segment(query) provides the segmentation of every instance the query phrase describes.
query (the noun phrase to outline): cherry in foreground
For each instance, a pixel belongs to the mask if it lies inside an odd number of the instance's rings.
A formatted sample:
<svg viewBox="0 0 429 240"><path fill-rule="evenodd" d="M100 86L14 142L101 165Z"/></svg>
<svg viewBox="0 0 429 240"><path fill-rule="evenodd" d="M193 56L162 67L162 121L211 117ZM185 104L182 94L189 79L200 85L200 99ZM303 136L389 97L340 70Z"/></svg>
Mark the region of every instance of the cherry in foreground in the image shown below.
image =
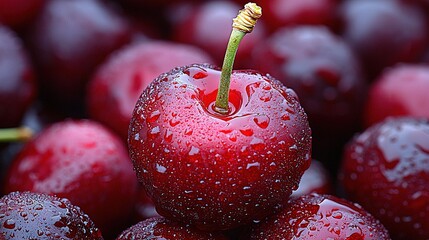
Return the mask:
<svg viewBox="0 0 429 240"><path fill-rule="evenodd" d="M153 217L140 222L132 226L121 233L115 240L127 240L142 239L165 240L176 240L180 239L193 240L227 240L227 238L219 233L204 232L178 222L171 221L162 217Z"/></svg>
<svg viewBox="0 0 429 240"><path fill-rule="evenodd" d="M429 239L429 233L429 122L426 118L422 119L398 117L396 118L389 118L369 128L352 139L345 150L340 177L340 183L344 189L347 198L360 204L382 222L394 239Z"/></svg>
<svg viewBox="0 0 429 240"><path fill-rule="evenodd" d="M78 240L103 240L101 233L88 216L78 207L72 204L69 200L39 193L23 192L13 192L0 198L0 239L62 239L67 240L71 239Z"/></svg>
<svg viewBox="0 0 429 240"><path fill-rule="evenodd" d="M254 225L250 232L250 236L243 238L249 240L259 240L268 239L273 240L292 239L309 240L332 239L357 240L389 240L390 238L388 233L384 226L364 209L358 205L331 195L322 195L315 193L291 200L288 205L279 214L274 216L263 222Z"/></svg>

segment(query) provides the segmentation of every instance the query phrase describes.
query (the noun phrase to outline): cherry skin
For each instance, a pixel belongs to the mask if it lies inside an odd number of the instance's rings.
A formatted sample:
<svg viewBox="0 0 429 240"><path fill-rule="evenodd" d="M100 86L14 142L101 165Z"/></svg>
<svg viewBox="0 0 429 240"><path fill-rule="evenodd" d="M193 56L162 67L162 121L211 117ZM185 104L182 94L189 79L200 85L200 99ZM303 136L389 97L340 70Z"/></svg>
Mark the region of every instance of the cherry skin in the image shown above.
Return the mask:
<svg viewBox="0 0 429 240"><path fill-rule="evenodd" d="M343 27L340 33L358 54L368 74L371 78L375 78L382 72L384 68L399 62L413 62L417 61L426 47L428 33L426 23L425 16L421 9L413 5L399 1L383 0L378 1L368 0L350 0L348 1L343 1L339 9L339 17Z"/></svg>
<svg viewBox="0 0 429 240"><path fill-rule="evenodd" d="M44 4L45 4L46 0L0 0L0 22L14 29L18 29L25 28L34 18L40 11Z"/></svg>
<svg viewBox="0 0 429 240"><path fill-rule="evenodd" d="M334 24L334 17L338 2L337 0L277 0L263 1L263 0L259 2L264 11L264 18L270 31L275 31L280 28L288 26L299 25L324 25L328 26Z"/></svg>
<svg viewBox="0 0 429 240"><path fill-rule="evenodd" d="M280 80L283 84L295 90L308 116L313 136L313 157L325 163L329 170L336 175L343 145L360 128L362 115L367 88L367 84L361 69L361 66L357 57L352 50L342 39L335 35L328 29L322 26L298 26L279 29L256 48L253 54L253 68L269 74Z"/></svg>
<svg viewBox="0 0 429 240"><path fill-rule="evenodd" d="M86 85L91 75L95 69L111 52L130 42L133 30L123 16L109 6L106 2L95 0L78 0L74 1L62 0L56 0L47 2L45 7L34 22L25 38L31 52L38 71L41 96L45 104L55 107L68 113L77 113L70 115L80 117L82 109Z"/></svg>
<svg viewBox="0 0 429 240"><path fill-rule="evenodd" d="M0 239L38 239L91 240L102 240L103 238L100 231L89 217L78 207L74 205L67 199L40 193L24 192L13 192L0 198Z"/></svg>
<svg viewBox="0 0 429 240"><path fill-rule="evenodd" d="M153 217L140 222L123 231L116 239L117 240L149 239L158 240L175 240L179 239L194 240L227 240L227 238L219 233L215 233L205 232L192 228L181 223L176 222L157 216L159 217Z"/></svg>
<svg viewBox="0 0 429 240"><path fill-rule="evenodd" d="M131 45L120 49L102 64L89 83L87 94L87 104L88 112L91 118L100 122L109 127L126 140L128 135L128 128L134 107L141 93L149 84L154 79L159 75L177 66L182 66L200 62L209 63L213 62L210 56L202 50L194 46L165 41L151 41Z"/></svg>
<svg viewBox="0 0 429 240"><path fill-rule="evenodd" d="M6 128L19 126L24 115L27 110L33 102L36 97L37 91L36 81L33 70L33 67L25 50L21 41L15 33L7 27L0 25L0 77L1 81L0 88L0 128Z"/></svg>
<svg viewBox="0 0 429 240"><path fill-rule="evenodd" d="M137 180L125 146L119 137L115 135L98 123L86 120L66 120L54 124L40 132L37 137L28 142L12 163L7 173L5 184L5 192L22 191L28 191L45 193L67 198L74 204L82 208L91 218L102 231L104 236L115 235L125 228L128 220L131 216L137 188Z"/></svg>
<svg viewBox="0 0 429 240"><path fill-rule="evenodd" d="M314 193L325 194L329 194L333 193L333 189L330 175L328 171L325 167L320 161L313 159L310 166L304 173L300 181L298 189L297 189L292 193L291 197L296 198L307 194Z"/></svg>
<svg viewBox="0 0 429 240"><path fill-rule="evenodd" d="M364 122L367 127L381 121L390 116L407 116L424 117L429 118L429 109L423 106L429 106L429 96L425 90L429 88L429 67L425 65L409 64L403 64L391 68L387 70L378 78L374 81L370 87L368 97L366 101L364 116Z"/></svg>
<svg viewBox="0 0 429 240"><path fill-rule="evenodd" d="M226 45L230 31L231 20L237 13L240 9L240 5L238 5L233 2L224 0L222 1L208 1L192 5L186 12L183 17L178 20L175 18L172 19L172 40L180 42L195 45L201 48L210 54L214 59L216 65L221 66L224 56ZM252 51L265 36L265 27L263 20L259 20L258 25L242 42L238 50L234 65L239 69L249 68L251 65L249 60ZM174 7L172 13L174 16L174 10L178 7Z"/></svg>
<svg viewBox="0 0 429 240"><path fill-rule="evenodd" d="M254 71L233 71L229 97L230 108L227 114L219 114L213 108L221 72L215 67L207 65L189 65L159 76L144 91L137 102L130 125L128 141L130 155L140 181L153 201L160 215L194 225L198 228L206 230L223 230L233 228L263 218L272 213L284 202L297 187L302 174L310 166L311 148L311 133L305 112L302 108L294 91L285 87L277 80Z"/></svg>
<svg viewBox="0 0 429 240"><path fill-rule="evenodd" d="M339 178L339 182L344 190L347 198L360 204L382 222L389 231L393 239L429 239L429 233L429 151L429 122L426 118L420 119L408 117L391 117L367 129L353 138L345 149L342 168Z"/></svg>
<svg viewBox="0 0 429 240"><path fill-rule="evenodd" d="M308 240L331 239L358 240L390 240L389 234L382 224L360 206L346 200L330 195L324 195L313 193L311 194L302 196L299 198L290 200L288 205L278 214L259 224L255 224L250 231L250 236L242 239L254 240L273 239L271 240L292 239Z"/></svg>

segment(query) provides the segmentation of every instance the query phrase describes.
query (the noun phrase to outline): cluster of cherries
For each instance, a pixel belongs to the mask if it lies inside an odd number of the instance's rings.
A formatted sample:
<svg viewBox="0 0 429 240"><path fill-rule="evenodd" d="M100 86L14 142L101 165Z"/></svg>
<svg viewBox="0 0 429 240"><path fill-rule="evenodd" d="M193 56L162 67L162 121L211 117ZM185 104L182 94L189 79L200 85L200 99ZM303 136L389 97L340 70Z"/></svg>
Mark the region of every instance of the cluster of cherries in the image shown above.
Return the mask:
<svg viewBox="0 0 429 240"><path fill-rule="evenodd" d="M362 239L429 239L429 95L426 91L429 87L429 3L418 0L257 0L253 4L240 0L72 0L2 0L0 4L0 239L185 239L189 240Z"/></svg>

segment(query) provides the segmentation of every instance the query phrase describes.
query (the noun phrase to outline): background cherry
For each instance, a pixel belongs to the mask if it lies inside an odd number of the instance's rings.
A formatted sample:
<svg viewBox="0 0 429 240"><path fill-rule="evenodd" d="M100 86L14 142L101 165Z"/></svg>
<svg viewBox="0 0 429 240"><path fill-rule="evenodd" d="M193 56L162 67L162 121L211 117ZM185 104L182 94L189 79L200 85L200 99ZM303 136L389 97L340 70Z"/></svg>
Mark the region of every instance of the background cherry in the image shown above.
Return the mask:
<svg viewBox="0 0 429 240"><path fill-rule="evenodd" d="M393 239L425 239L429 237L429 210L428 206L429 198L429 150L429 121L425 118L421 119L406 117L396 118L392 117L372 126L352 139L345 150L339 179L347 198L360 204L382 222L389 231Z"/></svg>
<svg viewBox="0 0 429 240"><path fill-rule="evenodd" d="M90 218L78 207L74 205L68 200L64 198L60 198L45 194L28 192L13 192L0 198L0 238L5 239L75 239L102 240L101 232L94 224Z"/></svg>
<svg viewBox="0 0 429 240"><path fill-rule="evenodd" d="M194 63L212 63L213 61L209 55L202 50L192 45L176 43L175 42L158 40L133 44L120 49L101 65L88 84L86 104L89 116L111 128L125 140L128 135L128 128L134 107L142 91L159 75L177 66L182 66Z"/></svg>
<svg viewBox="0 0 429 240"><path fill-rule="evenodd" d="M33 20L40 11L44 4L45 4L46 0L0 0L0 23L4 24L16 30L21 30L27 26L29 22Z"/></svg>

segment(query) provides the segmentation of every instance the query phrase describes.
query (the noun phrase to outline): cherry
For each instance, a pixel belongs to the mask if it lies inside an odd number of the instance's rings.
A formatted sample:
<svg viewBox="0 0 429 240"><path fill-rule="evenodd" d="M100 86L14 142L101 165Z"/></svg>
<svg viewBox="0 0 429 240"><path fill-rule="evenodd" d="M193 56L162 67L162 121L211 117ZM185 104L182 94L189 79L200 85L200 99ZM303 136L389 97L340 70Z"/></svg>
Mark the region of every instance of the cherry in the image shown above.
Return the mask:
<svg viewBox="0 0 429 240"><path fill-rule="evenodd" d="M429 160L429 122L426 118L422 119L407 117L391 117L370 127L352 139L345 149L341 172L339 178L347 198L360 204L382 222L394 239L429 239Z"/></svg>
<svg viewBox="0 0 429 240"><path fill-rule="evenodd" d="M334 17L338 2L337 0L273 0L267 1L261 0L260 3L265 12L267 25L271 31L275 31L279 28L296 25L324 25L328 26L334 24Z"/></svg>
<svg viewBox="0 0 429 240"><path fill-rule="evenodd" d="M141 93L149 84L154 79L159 75L177 66L182 66L194 63L204 62L209 63L213 62L208 54L196 47L189 45L164 41L151 41L131 45L120 49L102 64L90 81L87 92L87 106L90 117L101 122L112 129L126 140L128 133L128 128L134 107Z"/></svg>
<svg viewBox="0 0 429 240"><path fill-rule="evenodd" d="M138 178L153 201L159 214L167 218L184 222L205 230L226 230L263 218L277 210L296 188L303 173L310 166L311 150L311 132L306 115L294 91L286 87L277 80L252 70L232 71L232 64L238 44L249 29L245 30L241 22L242 18L255 22L260 15L260 8L254 4L247 4L245 8L235 20L222 71L214 66L198 64L177 68L160 76L149 84L140 97L135 107L130 125L128 141L130 155L137 173Z"/></svg>
<svg viewBox="0 0 429 240"><path fill-rule="evenodd" d="M149 218L160 216L157 212L155 206L153 202L144 189L141 185L139 185L138 194L135 204L134 208L134 221L138 221L137 222L145 220Z"/></svg>
<svg viewBox="0 0 429 240"><path fill-rule="evenodd" d="M348 1L343 1L339 10L339 14L343 27L341 34L344 38L355 50L358 54L368 73L371 78L375 78L381 73L384 68L399 62L410 62L417 61L421 55L427 44L427 36L428 32L424 13L416 6L396 0L382 0L378 1L368 0L350 0Z"/></svg>
<svg viewBox="0 0 429 240"><path fill-rule="evenodd" d="M117 240L149 239L158 240L174 240L178 239L195 240L227 240L227 238L219 233L215 233L205 232L191 228L190 227L177 222L171 221L162 217L152 217L136 224L130 227L121 233L116 239Z"/></svg>
<svg viewBox="0 0 429 240"><path fill-rule="evenodd" d="M429 118L429 111L425 106L429 105L429 97L425 90L429 88L429 67L425 65L409 64L401 64L384 71L382 75L375 80L370 87L364 114L364 120L366 127L381 121L390 116L412 116Z"/></svg>
<svg viewBox="0 0 429 240"><path fill-rule="evenodd" d="M256 48L253 54L254 67L263 72L270 74L292 89L298 94L301 103L308 115L313 136L313 157L325 163L329 170L336 175L337 170L343 144L359 129L362 121L361 117L367 89L367 84L362 72L359 60L350 47L340 38L323 26L297 26L279 29Z"/></svg>
<svg viewBox="0 0 429 240"><path fill-rule="evenodd" d="M100 63L112 52L130 41L133 31L128 22L105 2L96 0L77 0L73 1L63 0L56 0L48 2L32 26L26 38L38 70L41 96L45 104L49 104L69 113L76 112L73 116L81 116L81 108L86 86L91 74Z"/></svg>
<svg viewBox="0 0 429 240"><path fill-rule="evenodd" d="M221 65L224 55L225 49L225 45L228 41L228 34L230 33L231 19L235 16L241 6L230 1L208 1L193 5L183 13L184 17L174 18L171 15L177 14L177 6L174 6L173 10L169 16L172 21L173 28L172 39L179 42L195 45L203 49L213 57L215 65ZM234 64L241 69L250 67L250 56L252 51L265 36L265 27L263 22L258 22L258 27L243 41L238 50L236 60Z"/></svg>
<svg viewBox="0 0 429 240"><path fill-rule="evenodd" d="M101 232L94 224L90 218L78 207L74 205L67 199L40 193L24 192L13 192L0 198L0 239L63 239L67 240L71 239L82 240L102 240Z"/></svg>
<svg viewBox="0 0 429 240"><path fill-rule="evenodd" d="M0 0L0 22L14 29L19 29L27 26L34 18L40 11L44 4L45 4L46 0Z"/></svg>
<svg viewBox="0 0 429 240"><path fill-rule="evenodd" d="M258 224L255 224L250 231L250 236L244 239L252 240L273 239L298 239L305 240L334 239L357 240L377 240L390 239L388 232L381 223L360 206L351 202L331 195L326 195L314 193L290 200L288 205L278 214Z"/></svg>
<svg viewBox="0 0 429 240"><path fill-rule="evenodd" d="M87 120L66 120L54 124L46 128L24 146L22 150L13 161L8 171L5 183L5 192L22 191L30 191L55 195L69 199L73 204L82 208L100 228L105 236L118 233L126 227L127 221L131 216L137 188L137 180L125 147L120 138L113 134L100 124Z"/></svg>
<svg viewBox="0 0 429 240"><path fill-rule="evenodd" d="M298 189L297 189L292 193L291 197L300 197L300 196L312 193L329 194L333 193L331 179L330 175L328 171L325 167L320 161L313 159L310 166L304 173L300 181Z"/></svg>
<svg viewBox="0 0 429 240"><path fill-rule="evenodd" d="M36 97L37 92L36 81L35 77L33 73L33 68L26 51L23 46L22 42L15 33L7 27L0 25L0 77L1 81L0 88L0 128L6 128L19 126L24 115L27 110L33 102Z"/></svg>

